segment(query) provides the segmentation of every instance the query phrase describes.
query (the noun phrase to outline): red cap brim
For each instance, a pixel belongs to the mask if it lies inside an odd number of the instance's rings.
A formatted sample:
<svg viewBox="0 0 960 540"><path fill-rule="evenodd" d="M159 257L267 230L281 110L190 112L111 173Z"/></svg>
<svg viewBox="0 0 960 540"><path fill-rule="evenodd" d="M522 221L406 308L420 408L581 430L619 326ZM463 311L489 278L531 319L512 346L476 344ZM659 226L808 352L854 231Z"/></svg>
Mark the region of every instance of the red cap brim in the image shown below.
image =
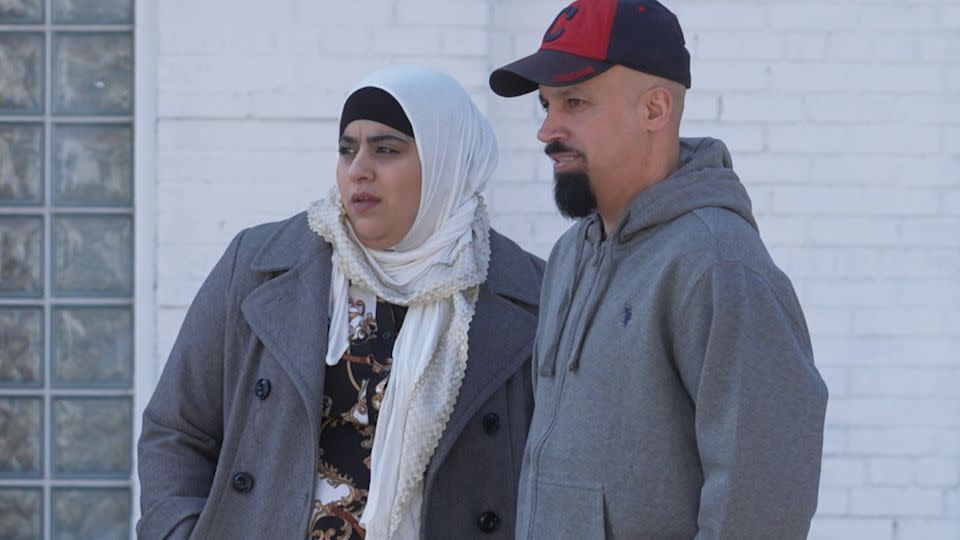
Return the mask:
<svg viewBox="0 0 960 540"><path fill-rule="evenodd" d="M560 87L581 83L604 72L614 65L604 62L590 59L559 51L542 49L535 53L493 71L489 79L490 88L497 94L504 97L515 97L537 90L539 85Z"/></svg>

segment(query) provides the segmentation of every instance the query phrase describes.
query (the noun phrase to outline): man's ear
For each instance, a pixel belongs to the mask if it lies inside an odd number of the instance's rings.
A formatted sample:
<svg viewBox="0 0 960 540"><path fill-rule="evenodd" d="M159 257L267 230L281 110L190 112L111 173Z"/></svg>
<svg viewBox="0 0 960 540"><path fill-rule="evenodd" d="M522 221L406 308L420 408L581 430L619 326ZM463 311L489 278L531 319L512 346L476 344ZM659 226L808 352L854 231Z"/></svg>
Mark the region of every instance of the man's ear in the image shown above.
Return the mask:
<svg viewBox="0 0 960 540"><path fill-rule="evenodd" d="M643 117L647 125L648 130L653 131L660 131L671 124L674 108L676 104L673 95L667 88L660 86L655 86L646 92L642 98L641 104Z"/></svg>

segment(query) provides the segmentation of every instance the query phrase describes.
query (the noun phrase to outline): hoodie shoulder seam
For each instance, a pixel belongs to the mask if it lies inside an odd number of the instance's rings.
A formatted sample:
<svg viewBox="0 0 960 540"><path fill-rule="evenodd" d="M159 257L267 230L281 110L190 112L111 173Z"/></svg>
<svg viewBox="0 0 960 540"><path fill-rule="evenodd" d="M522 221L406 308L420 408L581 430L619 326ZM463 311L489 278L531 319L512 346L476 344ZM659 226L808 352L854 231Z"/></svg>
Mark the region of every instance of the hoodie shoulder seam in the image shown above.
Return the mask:
<svg viewBox="0 0 960 540"><path fill-rule="evenodd" d="M806 325L801 317L799 317L782 298L778 287L773 284L765 274L742 261L738 260L725 260L721 259L712 262L703 269L695 279L692 285L684 296L681 306L680 313L681 320L686 318L685 316L695 292L705 280L706 276L716 268L723 265L736 266L741 267L744 271L753 275L761 281L771 293L783 311L787 313L791 320L801 328L807 329Z"/></svg>
<svg viewBox="0 0 960 540"><path fill-rule="evenodd" d="M709 243L711 250L711 254L715 260L725 260L719 246L719 239L714 227L710 224L702 214L701 209L696 209L691 211L691 213L700 223L704 228L709 238Z"/></svg>
<svg viewBox="0 0 960 540"><path fill-rule="evenodd" d="M707 230L712 240L712 244L714 255L719 261L738 262L744 262L743 256L733 256L725 250L721 249L720 243L720 239L715 226L708 222L704 215L706 208L701 208L691 211ZM742 220L743 218L735 212L731 211L727 209L711 207L716 210L728 212L738 219ZM749 225L749 223L743 220L745 224Z"/></svg>

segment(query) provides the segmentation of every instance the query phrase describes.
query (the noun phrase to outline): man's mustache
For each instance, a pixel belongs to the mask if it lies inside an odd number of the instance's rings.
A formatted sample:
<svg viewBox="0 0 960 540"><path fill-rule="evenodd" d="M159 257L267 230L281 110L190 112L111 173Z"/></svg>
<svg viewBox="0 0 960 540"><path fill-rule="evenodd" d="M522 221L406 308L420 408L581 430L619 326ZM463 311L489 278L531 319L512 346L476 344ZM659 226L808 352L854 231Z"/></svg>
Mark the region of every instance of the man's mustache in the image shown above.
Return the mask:
<svg viewBox="0 0 960 540"><path fill-rule="evenodd" d="M558 141L553 141L545 146L544 152L549 156L553 154L564 153L574 153L579 155L583 154L578 150L568 146Z"/></svg>

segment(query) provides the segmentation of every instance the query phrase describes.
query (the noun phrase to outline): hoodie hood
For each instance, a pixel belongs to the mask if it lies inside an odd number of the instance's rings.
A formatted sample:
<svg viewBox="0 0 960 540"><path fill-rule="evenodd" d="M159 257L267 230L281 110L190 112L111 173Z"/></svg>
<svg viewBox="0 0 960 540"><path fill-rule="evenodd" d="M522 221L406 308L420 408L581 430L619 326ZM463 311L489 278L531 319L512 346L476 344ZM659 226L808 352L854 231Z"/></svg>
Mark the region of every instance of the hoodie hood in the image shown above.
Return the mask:
<svg viewBox="0 0 960 540"><path fill-rule="evenodd" d="M625 255L611 252L611 244L627 248L612 250L618 252L631 250L628 244L644 231L669 222L686 214L708 207L727 209L740 216L756 231L758 227L752 214L749 196L733 170L731 156L724 143L712 138L682 138L680 142L680 167L671 175L642 192L631 201L621 219L604 244L601 233L602 223L599 215L595 213L575 227L575 244L572 249L574 271L561 286L563 290L558 311L558 328L545 343L544 352L549 361L540 366L542 375L552 375L555 371L556 358L560 349L561 334L573 309L578 314L571 328L574 332L567 365L572 372L578 369L583 338L590 326L595 313L610 286L612 259L619 259ZM575 302L575 293L582 281L590 284L583 302Z"/></svg>
<svg viewBox="0 0 960 540"><path fill-rule="evenodd" d="M757 225L752 213L749 196L732 167L731 156L724 142L711 138L680 138L680 167L673 174L639 194L628 206L616 228L610 236L618 242L626 242L641 231L670 221L682 215L701 208L710 207L725 208L738 214L757 231Z"/></svg>

